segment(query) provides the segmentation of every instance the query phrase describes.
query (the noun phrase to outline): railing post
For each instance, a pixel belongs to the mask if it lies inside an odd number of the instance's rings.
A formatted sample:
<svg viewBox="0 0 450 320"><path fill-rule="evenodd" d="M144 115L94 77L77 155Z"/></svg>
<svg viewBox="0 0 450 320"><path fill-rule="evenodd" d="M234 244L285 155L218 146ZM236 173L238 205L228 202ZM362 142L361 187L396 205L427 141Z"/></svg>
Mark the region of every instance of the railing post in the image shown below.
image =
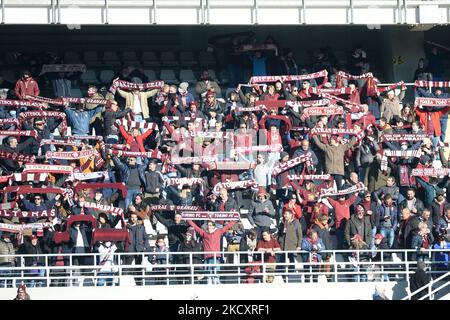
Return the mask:
<svg viewBox="0 0 450 320"><path fill-rule="evenodd" d="M205 0L206 2L206 15L205 13L206 20L206 24L210 24L210 2L209 0Z"/></svg>
<svg viewBox="0 0 450 320"><path fill-rule="evenodd" d="M152 0L153 2L153 6L151 18L152 20L152 24L157 24L157 16L156 12L157 8L157 4L156 1L158 0Z"/></svg>
<svg viewBox="0 0 450 320"><path fill-rule="evenodd" d="M302 24L306 24L306 5L305 0L302 0L302 7L301 18L301 22Z"/></svg>
<svg viewBox="0 0 450 320"><path fill-rule="evenodd" d="M105 0L105 5L104 9L105 13L105 18L104 22L105 24L109 24L109 0Z"/></svg>
<svg viewBox="0 0 450 320"><path fill-rule="evenodd" d="M0 0L1 4L1 23L4 24L5 22L5 0Z"/></svg>
<svg viewBox="0 0 450 320"><path fill-rule="evenodd" d="M350 24L353 24L354 22L354 0L349 0L350 2Z"/></svg>
<svg viewBox="0 0 450 320"><path fill-rule="evenodd" d="M51 0L50 15L51 24L54 24L56 19L55 11L55 7L54 0Z"/></svg>
<svg viewBox="0 0 450 320"><path fill-rule="evenodd" d="M407 0L403 0L403 10L404 18L403 23L406 24L407 22Z"/></svg>
<svg viewBox="0 0 450 320"><path fill-rule="evenodd" d="M253 7L253 24L258 24L258 0L254 0Z"/></svg>
<svg viewBox="0 0 450 320"><path fill-rule="evenodd" d="M403 23L402 22L402 15L401 4L401 0L397 0L397 19L396 23L399 24Z"/></svg>
<svg viewBox="0 0 450 320"><path fill-rule="evenodd" d="M60 0L56 0L57 2L57 23L60 24L61 22L61 13Z"/></svg>

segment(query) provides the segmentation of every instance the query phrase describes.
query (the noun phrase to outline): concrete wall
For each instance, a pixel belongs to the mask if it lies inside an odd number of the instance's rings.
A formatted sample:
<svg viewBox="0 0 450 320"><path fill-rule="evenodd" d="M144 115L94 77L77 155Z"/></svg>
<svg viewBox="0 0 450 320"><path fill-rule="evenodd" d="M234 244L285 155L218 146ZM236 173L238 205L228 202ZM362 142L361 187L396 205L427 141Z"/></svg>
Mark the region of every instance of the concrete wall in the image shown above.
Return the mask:
<svg viewBox="0 0 450 320"><path fill-rule="evenodd" d="M78 300L82 299L89 300L99 299L108 300L112 299L119 300L191 300L195 299L202 300L241 300L245 299L254 300L338 300L372 300L376 285L383 290L389 299L399 299L406 295L405 287L407 282L396 283L392 282L374 282L356 283L351 282L347 283L306 283L286 284L282 283L242 285L201 285L133 287L129 286L113 287L84 287L62 288L27 288L32 300ZM16 294L16 289L0 289L0 300L12 300Z"/></svg>

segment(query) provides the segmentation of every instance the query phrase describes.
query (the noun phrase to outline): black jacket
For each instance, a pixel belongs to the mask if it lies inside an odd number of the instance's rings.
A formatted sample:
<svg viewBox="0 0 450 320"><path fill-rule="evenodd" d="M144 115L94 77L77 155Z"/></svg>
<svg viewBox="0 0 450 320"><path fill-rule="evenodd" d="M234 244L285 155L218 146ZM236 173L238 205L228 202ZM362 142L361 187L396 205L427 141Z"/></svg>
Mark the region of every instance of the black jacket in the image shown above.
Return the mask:
<svg viewBox="0 0 450 320"><path fill-rule="evenodd" d="M154 214L157 219L168 229L168 236L169 246L174 246L178 245L179 246L184 240L184 235L189 227L189 225L188 225L183 221L179 224L175 224L175 223L172 219L168 219L163 216L160 212L155 212Z"/></svg>
<svg viewBox="0 0 450 320"><path fill-rule="evenodd" d="M419 269L410 277L410 289L411 293L415 292L415 291L429 283L431 280L429 275L423 270ZM411 300L417 300L422 297L426 295L428 292L427 288L419 292L411 297ZM429 300L429 298L426 299Z"/></svg>
<svg viewBox="0 0 450 320"><path fill-rule="evenodd" d="M412 216L411 218L407 220L408 221L402 220L400 221L398 229L396 231L396 235L394 245L395 248L406 249L411 247L411 243L413 234L413 232L416 228L415 223L413 220L414 219Z"/></svg>
<svg viewBox="0 0 450 320"><path fill-rule="evenodd" d="M29 150L31 143L32 145L33 139L29 139L24 142L19 144L18 144L16 148L14 149L5 143L1 146L0 147L0 151L21 153L32 154ZM12 173L20 171L21 167L16 160L8 159L0 159L0 167L4 170L5 170L7 174L12 174ZM8 141L4 138L4 142Z"/></svg>
<svg viewBox="0 0 450 320"><path fill-rule="evenodd" d="M92 252L91 251L91 250L92 228L87 225L82 223L80 226L80 230L83 241L84 249L86 253ZM72 225L70 229L70 247L73 253L75 248L77 242L77 238L78 232L75 227L75 225Z"/></svg>
<svg viewBox="0 0 450 320"><path fill-rule="evenodd" d="M119 135L119 133L118 129L114 126L116 119L122 118L128 114L131 110L130 108L126 108L125 110L117 112L109 111L104 112L103 116L104 122L104 137L106 142L106 137L113 134L115 135Z"/></svg>
<svg viewBox="0 0 450 320"><path fill-rule="evenodd" d="M371 244L372 234L372 228L370 220L367 216L364 217L362 223L359 220L356 215L352 215L348 221L345 228L345 238L348 245L350 246L351 242L351 238L357 234L361 235L363 241L367 244Z"/></svg>
<svg viewBox="0 0 450 320"><path fill-rule="evenodd" d="M35 246L32 245L30 241L26 241L23 246L21 252L22 254L27 255L32 255L43 254L42 250L39 243ZM37 257L24 257L25 262L25 266L31 266L41 264L45 264L45 260L44 256L39 256Z"/></svg>
<svg viewBox="0 0 450 320"><path fill-rule="evenodd" d="M434 225L438 225L441 217L445 214L446 210L449 209L450 209L450 203L447 202L447 200L444 204L443 211L441 211L440 205L435 201L437 200L433 200L431 207L432 211L432 217L433 223Z"/></svg>
<svg viewBox="0 0 450 320"><path fill-rule="evenodd" d="M29 149L29 153L37 155L40 147L40 141L43 139L49 139L53 131L58 127L62 120L57 120L53 118L45 118L46 124L43 130L37 130L32 125L25 126L25 130L36 130L37 134L36 139L32 137L28 138L28 140L31 140ZM46 154L46 151L50 151L50 145L42 145L42 154Z"/></svg>
<svg viewBox="0 0 450 320"><path fill-rule="evenodd" d="M148 252L150 251L150 247L148 243L148 237L145 231L145 226L141 224L137 224L133 226L127 224L127 228L129 232L129 245L127 251L128 252Z"/></svg>
<svg viewBox="0 0 450 320"><path fill-rule="evenodd" d="M162 189L164 181L162 175L159 171L149 171L145 172L145 192L152 193L156 193L156 188Z"/></svg>

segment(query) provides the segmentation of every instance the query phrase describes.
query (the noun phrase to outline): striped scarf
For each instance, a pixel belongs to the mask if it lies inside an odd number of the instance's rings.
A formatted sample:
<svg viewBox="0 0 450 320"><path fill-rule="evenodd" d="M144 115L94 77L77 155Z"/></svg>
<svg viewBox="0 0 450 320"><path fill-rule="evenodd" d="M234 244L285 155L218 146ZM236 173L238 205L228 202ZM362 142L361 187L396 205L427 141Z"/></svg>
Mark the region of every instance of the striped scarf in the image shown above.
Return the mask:
<svg viewBox="0 0 450 320"><path fill-rule="evenodd" d="M450 168L438 168L430 167L432 168L421 167L423 168L418 168L412 169L412 171L411 175L414 176L432 176L436 177L441 176L445 176L450 175Z"/></svg>
<svg viewBox="0 0 450 320"><path fill-rule="evenodd" d="M354 193L359 192L366 190L366 188L363 182L358 182L357 184L349 188L335 191L334 188L324 188L320 190L320 196L321 198L325 197L334 196L341 196Z"/></svg>
<svg viewBox="0 0 450 320"><path fill-rule="evenodd" d="M151 158L160 159L161 157L161 152L157 149L154 150L149 152L138 152L119 150L109 149L108 153L122 157L138 157Z"/></svg>
<svg viewBox="0 0 450 320"><path fill-rule="evenodd" d="M437 87L441 88L446 87L450 87L450 81L429 81L417 80L414 82L414 86L417 87Z"/></svg>
<svg viewBox="0 0 450 320"><path fill-rule="evenodd" d="M310 163L312 166L312 160L311 156L312 156L311 152L308 152L297 157L289 160L285 162L280 163L273 168L272 172L272 176L274 177L281 173L298 165L307 162L305 163Z"/></svg>
<svg viewBox="0 0 450 320"><path fill-rule="evenodd" d="M263 145L244 147L238 147L234 149L236 153L244 153L248 154L256 152L280 152L284 149L283 148L281 144L275 144L271 145Z"/></svg>
<svg viewBox="0 0 450 320"><path fill-rule="evenodd" d="M381 171L386 171L388 167L388 157L401 157L405 158L416 157L420 157L422 152L421 150L384 150L380 166Z"/></svg>
<svg viewBox="0 0 450 320"><path fill-rule="evenodd" d="M157 124L155 123L151 123L143 121L134 121L126 120L124 118L120 119L117 119L115 123L116 123L117 126L122 126L127 130L134 128L146 130L154 130L158 131L159 129Z"/></svg>

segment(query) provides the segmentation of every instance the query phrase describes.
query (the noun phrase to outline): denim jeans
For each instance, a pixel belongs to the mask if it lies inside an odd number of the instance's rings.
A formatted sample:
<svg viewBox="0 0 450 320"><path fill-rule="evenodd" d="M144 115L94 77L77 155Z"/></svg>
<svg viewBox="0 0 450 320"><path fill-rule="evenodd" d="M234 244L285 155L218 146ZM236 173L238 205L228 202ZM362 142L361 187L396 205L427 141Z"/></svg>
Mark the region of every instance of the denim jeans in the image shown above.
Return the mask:
<svg viewBox="0 0 450 320"><path fill-rule="evenodd" d="M38 271L34 272L31 270L27 270L26 273L27 275L25 276L30 278L34 277L36 277L39 279L28 279L26 282L28 287L44 287L46 283L45 277L46 273L45 274L45 269L35 269Z"/></svg>
<svg viewBox="0 0 450 320"><path fill-rule="evenodd" d="M381 234L388 239L388 243L390 248L392 248L395 236L395 233L393 228L389 228L381 227L380 231L380 235Z"/></svg>
<svg viewBox="0 0 450 320"><path fill-rule="evenodd" d="M132 203L132 202L136 195L137 195L141 193L141 190L139 189L127 189L127 195L125 199L125 208L128 208L129 204Z"/></svg>
<svg viewBox="0 0 450 320"><path fill-rule="evenodd" d="M209 278L213 280L213 282L217 281L218 283L219 277L217 276L217 272L220 271L220 267L218 266L207 266L210 264L217 264L222 263L222 258L218 257L212 257L205 259L204 263L207 265L205 269L206 269L207 273L211 274L212 275L214 274L215 276Z"/></svg>
<svg viewBox="0 0 450 320"><path fill-rule="evenodd" d="M101 278L98 278L97 281L97 286L105 286L106 283L106 286L113 286L113 277L109 278L106 276L112 276L115 274L111 272L101 272L97 274L99 275L97 276L101 276Z"/></svg>
<svg viewBox="0 0 450 320"><path fill-rule="evenodd" d="M13 286L13 281L12 279L10 280L6 279L4 280L0 280L0 288L12 288ZM1 271L0 272L0 278L4 278L13 277L13 272L10 270L3 270Z"/></svg>

